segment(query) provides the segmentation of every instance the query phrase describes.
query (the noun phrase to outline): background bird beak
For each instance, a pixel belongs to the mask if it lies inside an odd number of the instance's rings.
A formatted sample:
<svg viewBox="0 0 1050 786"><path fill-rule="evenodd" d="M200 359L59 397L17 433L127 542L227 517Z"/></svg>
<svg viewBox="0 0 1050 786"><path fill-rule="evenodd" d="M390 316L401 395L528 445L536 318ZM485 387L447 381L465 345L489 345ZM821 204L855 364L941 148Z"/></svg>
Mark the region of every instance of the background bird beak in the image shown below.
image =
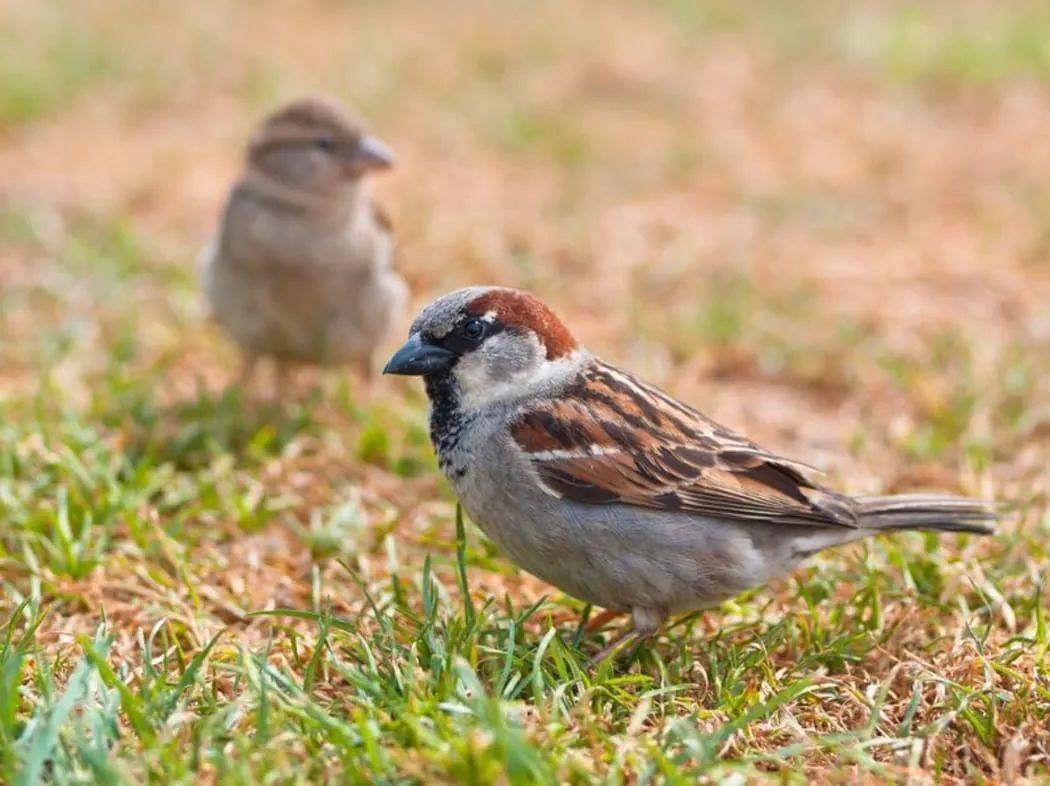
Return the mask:
<svg viewBox="0 0 1050 786"><path fill-rule="evenodd" d="M423 342L418 333L412 335L409 339L390 359L383 370L383 374L412 375L423 375L448 370L457 358L456 353L444 348Z"/></svg>
<svg viewBox="0 0 1050 786"><path fill-rule="evenodd" d="M348 167L356 172L362 172L389 168L394 164L395 160L394 154L387 145L377 138L372 136L363 136L348 157Z"/></svg>

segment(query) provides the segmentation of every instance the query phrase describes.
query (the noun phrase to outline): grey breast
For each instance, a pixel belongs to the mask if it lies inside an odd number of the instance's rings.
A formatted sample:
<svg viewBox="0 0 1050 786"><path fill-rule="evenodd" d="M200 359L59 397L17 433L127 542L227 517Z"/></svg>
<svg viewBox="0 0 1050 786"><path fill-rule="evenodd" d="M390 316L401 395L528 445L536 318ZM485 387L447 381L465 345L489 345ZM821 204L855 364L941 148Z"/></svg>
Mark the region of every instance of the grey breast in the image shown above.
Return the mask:
<svg viewBox="0 0 1050 786"><path fill-rule="evenodd" d="M389 274L389 240L379 227L366 223L367 216L339 212L316 215L299 207L274 204L241 191L234 194L225 217L210 293L216 316L237 340L256 352L316 362L339 362L368 353L387 327L383 317L389 312L389 293L380 285Z"/></svg>
<svg viewBox="0 0 1050 786"><path fill-rule="evenodd" d="M527 460L505 434L493 437L495 430L475 429L473 445L463 445L464 453L472 456L467 474L451 480L468 514L515 564L575 597L607 608L658 607L679 612L719 602L767 579L764 560L749 529L725 521L689 514L661 512L620 504L597 505L556 498L539 487Z"/></svg>

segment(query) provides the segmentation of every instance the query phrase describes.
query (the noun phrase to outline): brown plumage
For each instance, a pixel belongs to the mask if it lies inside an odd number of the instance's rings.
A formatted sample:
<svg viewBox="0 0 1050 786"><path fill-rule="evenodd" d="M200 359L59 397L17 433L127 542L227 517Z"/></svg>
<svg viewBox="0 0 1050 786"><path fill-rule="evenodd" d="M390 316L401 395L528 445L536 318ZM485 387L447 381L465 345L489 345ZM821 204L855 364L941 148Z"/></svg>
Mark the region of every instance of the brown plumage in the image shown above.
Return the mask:
<svg viewBox="0 0 1050 786"><path fill-rule="evenodd" d="M467 307L468 312L479 317L491 313L496 321L508 328L530 332L536 335L543 336L547 359L551 360L569 355L578 345L571 333L550 309L538 299L530 295L523 297L517 291L500 288L494 288L470 302Z"/></svg>
<svg viewBox="0 0 1050 786"><path fill-rule="evenodd" d="M232 191L215 238L204 256L204 288L214 317L245 352L247 379L258 357L269 356L278 363L353 364L366 376L370 373L372 354L400 317L406 294L405 284L392 266L393 242L389 220L372 199L368 176L392 166L392 153L338 105L326 99L306 98L291 102L265 119L249 145L245 170Z"/></svg>
<svg viewBox="0 0 1050 786"><path fill-rule="evenodd" d="M624 503L652 508L724 515L731 518L771 520L787 523L857 526L856 514L846 497L820 488L807 477L804 465L779 457L629 374L596 360L565 395L524 409L510 431L517 442L530 457L544 485L557 495L592 503Z"/></svg>

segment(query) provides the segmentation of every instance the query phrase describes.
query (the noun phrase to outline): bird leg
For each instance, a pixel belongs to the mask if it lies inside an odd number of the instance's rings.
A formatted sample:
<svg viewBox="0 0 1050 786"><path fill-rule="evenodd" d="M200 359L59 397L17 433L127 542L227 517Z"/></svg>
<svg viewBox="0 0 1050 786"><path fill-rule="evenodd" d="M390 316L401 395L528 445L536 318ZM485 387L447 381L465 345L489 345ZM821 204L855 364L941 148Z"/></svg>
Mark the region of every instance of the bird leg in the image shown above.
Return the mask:
<svg viewBox="0 0 1050 786"><path fill-rule="evenodd" d="M280 360L275 358L274 363L273 388L271 399L272 403L279 403L283 397L287 397L287 390L291 381L291 370L288 364Z"/></svg>
<svg viewBox="0 0 1050 786"><path fill-rule="evenodd" d="M617 636L589 660L592 666L600 663L615 652L631 642L641 642L653 636L662 626L668 615L666 609L643 607L631 607L632 627ZM605 611L599 618L611 612Z"/></svg>
<svg viewBox="0 0 1050 786"><path fill-rule="evenodd" d="M259 355L252 353L246 353L243 357L240 371L237 377L229 386L228 390L238 389L245 390L249 387L258 366Z"/></svg>
<svg viewBox="0 0 1050 786"><path fill-rule="evenodd" d="M250 354L245 356L242 365L241 371L237 380L238 386L245 387L250 384L258 367L259 356L255 354Z"/></svg>
<svg viewBox="0 0 1050 786"><path fill-rule="evenodd" d="M639 634L633 628L629 628L616 635L611 641L589 659L588 664L593 667L598 665L605 660L624 645L639 638Z"/></svg>
<svg viewBox="0 0 1050 786"><path fill-rule="evenodd" d="M360 387L359 397L366 400L370 399L374 386L374 381L375 377L373 361L370 354L356 360L353 364L357 383Z"/></svg>
<svg viewBox="0 0 1050 786"><path fill-rule="evenodd" d="M354 366L361 379L369 386L375 377L373 361L371 355L367 355L355 361Z"/></svg>

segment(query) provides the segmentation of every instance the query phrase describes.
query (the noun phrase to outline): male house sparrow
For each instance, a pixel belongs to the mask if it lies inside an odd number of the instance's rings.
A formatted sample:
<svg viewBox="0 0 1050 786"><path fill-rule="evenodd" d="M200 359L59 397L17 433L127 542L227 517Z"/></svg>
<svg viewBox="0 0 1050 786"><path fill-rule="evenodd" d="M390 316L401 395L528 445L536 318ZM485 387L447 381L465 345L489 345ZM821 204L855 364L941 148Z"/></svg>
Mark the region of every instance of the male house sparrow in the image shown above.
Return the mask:
<svg viewBox="0 0 1050 786"><path fill-rule="evenodd" d="M706 607L784 574L815 552L889 530L914 529L990 533L996 517L981 502L941 495L852 497L823 488L810 479L806 465L777 456L635 377L590 355L546 306L526 292L496 287L471 287L445 295L427 307L413 323L407 343L390 359L383 373L423 376L430 403L430 432L441 466L470 517L521 567L571 595L615 613L631 612L634 637L651 636L670 614Z"/></svg>
<svg viewBox="0 0 1050 786"><path fill-rule="evenodd" d="M291 102L265 119L249 145L245 170L230 194L218 232L203 257L204 290L214 316L245 352L245 382L261 355L276 359L279 375L285 363L355 364L366 377L370 374L372 353L402 313L407 286L391 266L392 242L389 222L372 200L368 175L393 165L393 155L383 143L367 134L336 105L323 99L307 98Z"/></svg>

